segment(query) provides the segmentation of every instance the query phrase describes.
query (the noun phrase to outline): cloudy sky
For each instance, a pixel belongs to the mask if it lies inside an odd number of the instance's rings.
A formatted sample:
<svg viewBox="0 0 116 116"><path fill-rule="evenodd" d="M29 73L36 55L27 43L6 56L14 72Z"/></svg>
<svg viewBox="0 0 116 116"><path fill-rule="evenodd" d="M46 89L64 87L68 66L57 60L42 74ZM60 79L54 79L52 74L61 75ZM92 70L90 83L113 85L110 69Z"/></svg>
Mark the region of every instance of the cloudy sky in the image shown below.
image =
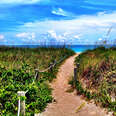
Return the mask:
<svg viewBox="0 0 116 116"><path fill-rule="evenodd" d="M39 44L43 42L44 43L52 43L56 42L61 43L63 42L73 44L93 44L100 41L104 40L105 39L109 29L112 28L110 33L108 37L106 38L111 41L116 39L116 35L115 37L116 31L116 0L0 0L0 44L20 45L27 44Z"/></svg>

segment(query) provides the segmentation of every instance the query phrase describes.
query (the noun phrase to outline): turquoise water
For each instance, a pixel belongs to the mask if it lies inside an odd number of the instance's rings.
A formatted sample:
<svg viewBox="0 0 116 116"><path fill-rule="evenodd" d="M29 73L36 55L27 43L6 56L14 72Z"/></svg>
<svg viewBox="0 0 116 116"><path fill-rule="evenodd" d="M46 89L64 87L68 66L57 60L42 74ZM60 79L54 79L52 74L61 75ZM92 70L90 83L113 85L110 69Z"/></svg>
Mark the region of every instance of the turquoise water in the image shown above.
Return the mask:
<svg viewBox="0 0 116 116"><path fill-rule="evenodd" d="M71 49L75 51L77 53L83 52L87 50L91 50L97 47L94 45L74 45L76 46L71 46Z"/></svg>

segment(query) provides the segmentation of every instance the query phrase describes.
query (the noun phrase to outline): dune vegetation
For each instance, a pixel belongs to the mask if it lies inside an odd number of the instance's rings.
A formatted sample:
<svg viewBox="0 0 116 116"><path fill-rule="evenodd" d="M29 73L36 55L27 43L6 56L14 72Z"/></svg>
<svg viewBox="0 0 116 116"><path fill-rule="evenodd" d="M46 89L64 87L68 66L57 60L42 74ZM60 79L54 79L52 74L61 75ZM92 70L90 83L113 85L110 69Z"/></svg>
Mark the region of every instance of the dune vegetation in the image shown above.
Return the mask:
<svg viewBox="0 0 116 116"><path fill-rule="evenodd" d="M40 73L40 78L41 79L37 80L34 79L35 75L35 69L43 70L44 69L48 68L51 62L54 62L54 60L58 61L62 58L64 57L63 61L70 56L74 54L75 53L71 50L64 48L22 48L4 47L0 47L0 116L15 116L17 115L18 107L18 99L17 92L20 91L27 91L26 96L19 99L22 99L26 101L26 115L29 116L34 115L34 113L38 113L43 112L48 103L52 102L52 90L49 86L49 81L50 83L54 77L55 79L58 68L62 62L62 61L55 66L52 71L49 71Z"/></svg>
<svg viewBox="0 0 116 116"><path fill-rule="evenodd" d="M82 53L75 59L75 64L79 63L80 65L78 71L78 75L76 85L77 92L83 95L84 96L89 100L95 99L94 100L96 104L101 106L105 108L108 108L109 111L113 111L115 116L116 114L116 48L110 48L100 47L93 50L89 50Z"/></svg>

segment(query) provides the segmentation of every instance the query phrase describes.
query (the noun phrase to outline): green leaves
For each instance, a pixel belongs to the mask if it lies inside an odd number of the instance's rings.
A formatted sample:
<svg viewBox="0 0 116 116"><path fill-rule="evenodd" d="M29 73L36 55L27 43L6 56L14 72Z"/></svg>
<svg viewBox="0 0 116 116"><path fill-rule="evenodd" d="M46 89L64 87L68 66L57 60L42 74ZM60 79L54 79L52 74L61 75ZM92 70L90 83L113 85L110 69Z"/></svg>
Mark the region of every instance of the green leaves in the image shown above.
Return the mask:
<svg viewBox="0 0 116 116"><path fill-rule="evenodd" d="M34 76L34 74L33 76L30 70L30 72L26 72L28 69L29 71L28 65L24 65L26 66L23 66L19 69L8 70L4 69L0 70L1 74L0 81L0 111L2 115L13 115L17 113L18 99L17 92L20 91L24 91L28 90L25 97L20 97L21 100L26 100L26 111L31 113L30 114L30 115L34 113L36 111L40 112L44 110L44 108L48 105L46 104L52 101L51 92L51 90L45 82L46 80L41 81L42 79L41 80L40 78L40 82L33 82ZM24 67L24 71L23 69ZM29 113L28 114L29 116Z"/></svg>

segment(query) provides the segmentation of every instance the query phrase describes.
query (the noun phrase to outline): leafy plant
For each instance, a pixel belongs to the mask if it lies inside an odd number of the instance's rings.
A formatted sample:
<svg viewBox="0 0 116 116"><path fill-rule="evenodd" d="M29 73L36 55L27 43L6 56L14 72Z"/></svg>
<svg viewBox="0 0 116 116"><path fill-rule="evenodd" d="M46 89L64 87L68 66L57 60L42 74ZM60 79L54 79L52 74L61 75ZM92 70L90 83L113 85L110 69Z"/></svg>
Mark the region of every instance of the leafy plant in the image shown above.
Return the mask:
<svg viewBox="0 0 116 116"><path fill-rule="evenodd" d="M22 68L19 69L7 70L4 68L0 68L0 111L1 115L6 115L15 114L17 113L18 99L17 92L20 91L29 91L26 94L26 111L31 113L31 114L37 111L39 112L43 111L47 104L48 103L52 101L51 90L47 84L46 84L44 80L42 83L40 82L41 80L38 82L33 82L34 77L31 72L31 71L27 72L25 71L30 70L32 70L28 68L28 65L23 65Z"/></svg>

